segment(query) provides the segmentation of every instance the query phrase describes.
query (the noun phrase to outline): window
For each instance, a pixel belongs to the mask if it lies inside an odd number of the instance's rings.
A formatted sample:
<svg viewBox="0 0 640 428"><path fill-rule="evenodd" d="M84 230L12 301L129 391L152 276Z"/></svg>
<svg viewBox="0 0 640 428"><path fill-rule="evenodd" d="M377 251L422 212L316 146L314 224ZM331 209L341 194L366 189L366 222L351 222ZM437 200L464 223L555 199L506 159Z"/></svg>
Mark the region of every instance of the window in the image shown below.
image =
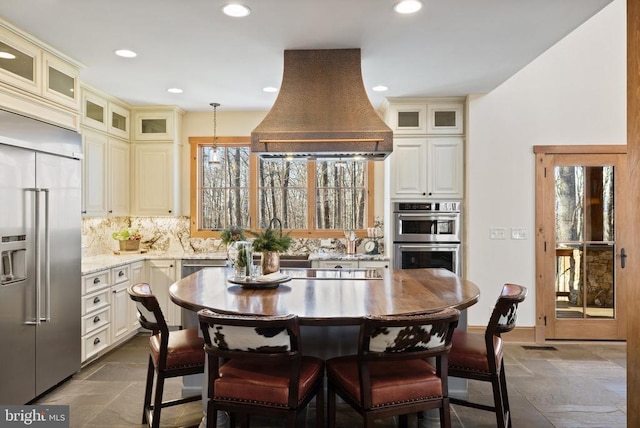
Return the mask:
<svg viewBox="0 0 640 428"><path fill-rule="evenodd" d="M274 216L281 220L284 229L293 230L292 236L312 238L329 237L343 237L343 229L361 230L373 225L373 170L366 160L319 160L315 161L278 159L266 160L250 155L250 137L219 137L217 151L220 165L212 165L212 137L191 137L191 236L196 237L217 237L220 230L235 224L245 228L267 228Z"/></svg>

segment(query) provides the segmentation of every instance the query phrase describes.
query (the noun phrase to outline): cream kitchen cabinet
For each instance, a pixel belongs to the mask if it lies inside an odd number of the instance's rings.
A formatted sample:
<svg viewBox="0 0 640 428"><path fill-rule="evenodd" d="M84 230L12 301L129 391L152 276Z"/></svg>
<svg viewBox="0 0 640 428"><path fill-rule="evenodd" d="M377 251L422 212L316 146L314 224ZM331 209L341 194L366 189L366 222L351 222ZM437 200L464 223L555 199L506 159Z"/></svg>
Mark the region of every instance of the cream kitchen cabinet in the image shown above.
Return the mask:
<svg viewBox="0 0 640 428"><path fill-rule="evenodd" d="M82 310L81 319L81 360L83 363L88 360L92 359L108 349L111 343L111 321L110 270L105 270L86 275L82 277L82 287L81 306Z"/></svg>
<svg viewBox="0 0 640 428"><path fill-rule="evenodd" d="M118 103L108 97L108 96L100 94L97 90L82 86L82 104L81 120L83 125L109 134L128 141L130 138L130 113L123 103Z"/></svg>
<svg viewBox="0 0 640 428"><path fill-rule="evenodd" d="M131 264L131 284L146 283L148 278L147 271L147 263L144 261L139 261ZM134 303L132 309L132 314L130 328L132 330L137 330L140 326L137 315L137 309Z"/></svg>
<svg viewBox="0 0 640 428"><path fill-rule="evenodd" d="M83 149L84 153L83 168L83 216L105 216L109 215L122 216L129 214L130 184L130 145L126 142L110 137L105 134L85 129L83 129Z"/></svg>
<svg viewBox="0 0 640 428"><path fill-rule="evenodd" d="M464 119L463 115L464 103L464 98L458 97L450 97L448 98L388 98L383 105L382 109L388 125L396 135L462 135L464 131Z"/></svg>
<svg viewBox="0 0 640 428"><path fill-rule="evenodd" d="M432 199L459 199L463 197L463 139L459 137L438 137L430 138L412 137L394 139L394 150L390 157L391 198L395 200L412 201L420 201Z"/></svg>
<svg viewBox="0 0 640 428"><path fill-rule="evenodd" d="M172 259L165 260L149 260L149 283L153 292L157 299L160 307L167 321L167 325L176 326L181 325L181 318L180 307L175 304L170 300L169 293L170 286L179 279L178 276L177 261Z"/></svg>
<svg viewBox="0 0 640 428"><path fill-rule="evenodd" d="M131 283L131 265L125 265L111 269L111 285L110 289L111 293L111 334L112 332L111 344L114 345L132 336L136 331L131 328L133 322L132 318L134 314L134 303L129 296L127 290Z"/></svg>
<svg viewBox="0 0 640 428"><path fill-rule="evenodd" d="M313 267L318 268L342 268L346 269L365 268L369 268L388 269L390 266L390 261L378 260L320 260L313 262Z"/></svg>
<svg viewBox="0 0 640 428"><path fill-rule="evenodd" d="M0 105L19 113L71 129L79 130L79 72L80 64L49 46L45 43L22 31L0 18L0 51L12 56L11 60L0 61Z"/></svg>
<svg viewBox="0 0 640 428"><path fill-rule="evenodd" d="M133 199L132 214L142 216L168 216L179 215L179 147L172 143L135 143L133 147Z"/></svg>

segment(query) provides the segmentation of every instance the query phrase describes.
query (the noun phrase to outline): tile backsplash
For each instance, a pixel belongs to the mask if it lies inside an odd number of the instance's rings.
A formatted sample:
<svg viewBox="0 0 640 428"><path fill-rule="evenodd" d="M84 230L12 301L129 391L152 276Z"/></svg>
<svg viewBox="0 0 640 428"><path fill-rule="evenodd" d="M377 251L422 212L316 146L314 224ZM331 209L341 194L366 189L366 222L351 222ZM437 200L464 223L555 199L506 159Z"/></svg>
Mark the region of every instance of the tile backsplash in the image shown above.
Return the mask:
<svg viewBox="0 0 640 428"><path fill-rule="evenodd" d="M186 216L178 217L100 217L84 218L82 222L82 234L83 256L93 256L112 253L119 248L118 242L111 237L112 233L128 227L137 228L142 235L140 248L151 252L175 254L182 254L220 252L225 251L220 245L220 239L204 238L190 238L190 218ZM288 252L293 254L304 253L327 252L346 253L346 240L342 238L326 239L314 239L296 238Z"/></svg>

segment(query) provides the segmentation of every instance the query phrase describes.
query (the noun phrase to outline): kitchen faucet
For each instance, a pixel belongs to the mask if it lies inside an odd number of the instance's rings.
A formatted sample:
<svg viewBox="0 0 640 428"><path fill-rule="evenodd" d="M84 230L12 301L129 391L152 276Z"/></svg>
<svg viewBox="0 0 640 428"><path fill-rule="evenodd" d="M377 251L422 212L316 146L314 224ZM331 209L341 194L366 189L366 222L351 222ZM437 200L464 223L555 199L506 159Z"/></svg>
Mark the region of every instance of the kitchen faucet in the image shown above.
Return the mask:
<svg viewBox="0 0 640 428"><path fill-rule="evenodd" d="M279 226L280 237L281 235L282 237L282 224L281 220L277 217L274 216L270 221L269 225L268 227L270 228L277 222Z"/></svg>

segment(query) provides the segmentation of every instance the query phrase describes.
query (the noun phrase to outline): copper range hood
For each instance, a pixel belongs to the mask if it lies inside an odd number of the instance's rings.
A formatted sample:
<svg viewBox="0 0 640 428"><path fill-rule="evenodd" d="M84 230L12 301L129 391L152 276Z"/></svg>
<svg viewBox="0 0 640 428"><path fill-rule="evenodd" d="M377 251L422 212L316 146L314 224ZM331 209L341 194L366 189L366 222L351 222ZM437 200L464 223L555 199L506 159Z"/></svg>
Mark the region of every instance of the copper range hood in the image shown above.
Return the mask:
<svg viewBox="0 0 640 428"><path fill-rule="evenodd" d="M376 112L368 99L362 79L360 49L327 49L323 50L285 50L283 78L279 94L272 108L264 119L251 133L251 151L263 158L349 158L357 156L373 160L383 160L393 151L393 133Z"/></svg>

